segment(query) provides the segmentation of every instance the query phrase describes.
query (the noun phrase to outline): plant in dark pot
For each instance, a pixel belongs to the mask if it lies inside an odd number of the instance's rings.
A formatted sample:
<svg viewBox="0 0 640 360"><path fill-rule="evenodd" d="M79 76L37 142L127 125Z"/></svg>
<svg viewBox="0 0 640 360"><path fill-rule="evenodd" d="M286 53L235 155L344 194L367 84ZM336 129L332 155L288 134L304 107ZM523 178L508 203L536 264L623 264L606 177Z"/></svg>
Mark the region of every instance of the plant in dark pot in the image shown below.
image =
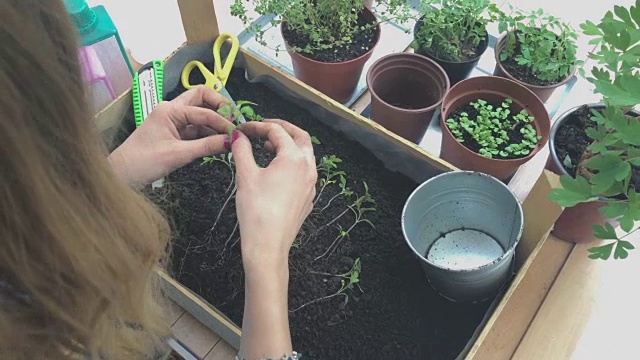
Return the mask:
<svg viewBox="0 0 640 360"><path fill-rule="evenodd" d="M495 48L496 66L493 75L505 77L523 84L531 90L545 102L549 99L555 90L569 81L574 75L576 67L579 63L576 57L577 47L576 43L577 35L573 29L558 18L544 13L542 9L528 13L510 7L512 13L499 12L499 32L507 32L499 39Z"/></svg>
<svg viewBox="0 0 640 360"><path fill-rule="evenodd" d="M591 76L587 78L595 87L595 92L603 96L602 104L586 105L571 110L560 117L554 126L554 134L551 146L551 161L556 171L562 175L560 179L563 188L553 190L549 197L566 209L556 223L554 232L558 237L575 242L586 242L594 238L607 241L604 245L591 248L589 257L595 259L625 259L634 246L624 238L634 230L635 224L640 218L640 126L639 113L631 109L640 103L640 79L639 74L640 54L637 50L640 46L640 8L637 3L628 9L618 5L606 14L598 25L588 21L581 26L586 35L595 36L593 43L599 46L597 51L589 56L598 63L591 71ZM615 228L618 224L626 235L620 236L616 233Z"/></svg>
<svg viewBox="0 0 640 360"><path fill-rule="evenodd" d="M412 45L416 53L426 56L435 61L444 69L452 85L468 77L487 48L488 44L488 34L486 28L487 23L494 17L493 6L488 0L421 0L422 15L414 27L414 41Z"/></svg>
<svg viewBox="0 0 640 360"><path fill-rule="evenodd" d="M232 15L240 18L255 36L256 40L264 46L268 46L264 36L267 30L252 22L247 13L247 8L254 9L260 15L275 15L271 21L271 27L279 26L286 45L286 51L291 55L294 72L297 78L341 103L347 102L352 96L358 84L364 65L371 56L380 38L380 22L395 19L402 22L409 18L409 8L404 0L378 0L376 4L377 17L364 5L362 0L325 0L303 1L277 0L234 0L231 10ZM276 48L276 52L284 49Z"/></svg>
<svg viewBox="0 0 640 360"><path fill-rule="evenodd" d="M513 175L521 165L527 162L547 143L550 127L550 120L545 106L535 94L523 86L509 79L490 76L468 78L455 85L444 97L440 119L443 137L440 157L463 170L471 170L486 173L504 181Z"/></svg>

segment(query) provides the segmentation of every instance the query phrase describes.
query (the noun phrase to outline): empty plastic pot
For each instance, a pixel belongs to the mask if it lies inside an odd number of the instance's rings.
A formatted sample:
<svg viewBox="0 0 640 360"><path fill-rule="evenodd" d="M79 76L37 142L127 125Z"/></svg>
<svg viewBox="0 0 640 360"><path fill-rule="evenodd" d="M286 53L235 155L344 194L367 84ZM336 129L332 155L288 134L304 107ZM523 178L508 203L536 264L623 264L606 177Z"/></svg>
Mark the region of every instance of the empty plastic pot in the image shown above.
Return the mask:
<svg viewBox="0 0 640 360"><path fill-rule="evenodd" d="M428 127L436 110L450 86L449 80L442 67L432 60L424 56L410 53L390 54L375 62L371 67L367 75L367 82L371 95L371 119L391 131L415 143L419 143Z"/></svg>

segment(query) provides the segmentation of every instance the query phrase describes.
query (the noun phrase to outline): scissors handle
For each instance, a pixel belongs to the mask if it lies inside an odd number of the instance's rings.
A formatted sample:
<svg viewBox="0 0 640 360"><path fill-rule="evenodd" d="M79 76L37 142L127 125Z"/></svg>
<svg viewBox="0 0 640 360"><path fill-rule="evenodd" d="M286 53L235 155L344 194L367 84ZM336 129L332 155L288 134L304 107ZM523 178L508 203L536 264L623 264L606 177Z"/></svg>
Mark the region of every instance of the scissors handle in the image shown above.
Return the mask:
<svg viewBox="0 0 640 360"><path fill-rule="evenodd" d="M223 33L219 35L214 44L213 52L214 60L214 73L222 83L223 87L225 85L229 77L238 52L240 47L239 40L236 36L229 33ZM223 66L222 64L221 57L221 50L223 45L227 39L231 39L231 49Z"/></svg>
<svg viewBox="0 0 640 360"><path fill-rule="evenodd" d="M208 70L204 64L198 61L190 61L184 68L181 75L181 80L182 84L185 89L190 89L194 87L190 82L189 78L191 73L193 69L197 67L205 78L205 83L204 85L218 92L222 89L223 85L220 79L213 74Z"/></svg>

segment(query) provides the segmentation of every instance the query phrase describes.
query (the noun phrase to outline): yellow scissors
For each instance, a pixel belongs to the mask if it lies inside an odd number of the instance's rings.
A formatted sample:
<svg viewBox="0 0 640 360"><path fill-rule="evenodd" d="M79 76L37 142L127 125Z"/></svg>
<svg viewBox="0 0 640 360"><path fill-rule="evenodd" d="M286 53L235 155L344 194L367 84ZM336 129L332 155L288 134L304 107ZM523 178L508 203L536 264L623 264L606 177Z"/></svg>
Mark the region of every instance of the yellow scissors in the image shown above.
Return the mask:
<svg viewBox="0 0 640 360"><path fill-rule="evenodd" d="M235 59L239 50L239 39L234 35L227 33L223 33L218 36L213 47L214 69L214 73L211 73L203 63L199 61L190 61L185 67L182 72L181 81L183 86L187 89L192 89L195 85L190 84L189 77L193 69L197 67L201 72L206 80L204 85L218 92L222 92L231 72ZM231 39L231 49L223 66L221 58L221 50L223 45L227 39Z"/></svg>

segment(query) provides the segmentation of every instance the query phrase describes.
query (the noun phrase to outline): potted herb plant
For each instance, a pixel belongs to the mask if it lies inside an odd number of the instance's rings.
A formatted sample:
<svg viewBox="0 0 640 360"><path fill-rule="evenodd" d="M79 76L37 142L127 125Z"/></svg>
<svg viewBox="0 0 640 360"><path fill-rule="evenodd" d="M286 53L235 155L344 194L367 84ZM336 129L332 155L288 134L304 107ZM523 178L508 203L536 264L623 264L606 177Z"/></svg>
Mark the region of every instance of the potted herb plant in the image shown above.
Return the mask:
<svg viewBox="0 0 640 360"><path fill-rule="evenodd" d="M361 75L364 65L371 55L380 38L380 29L379 22L395 18L401 21L408 19L408 6L404 0L378 0L377 9L380 20L359 0L322 0L298 2L292 2L288 0L235 0L231 8L231 14L241 19L246 26L253 21L247 15L247 7L251 7L260 15L274 14L271 27L279 26L286 45L286 49L292 58L293 69L296 77L339 102L345 103L352 97ZM266 31L255 25L250 30L254 32L257 41L267 47L264 37Z"/></svg>
<svg viewBox="0 0 640 360"><path fill-rule="evenodd" d="M414 30L414 41L412 45L416 53L426 56L437 62L445 71L452 85L466 78L477 64L480 58L486 50L488 45L488 35L486 27L494 13L489 11L491 3L487 0L422 0L421 4L423 16L417 21Z"/></svg>
<svg viewBox="0 0 640 360"><path fill-rule="evenodd" d="M542 9L528 13L523 12L510 6L511 13L497 12L499 21L499 32L507 32L499 39L495 49L496 66L493 75L505 77L518 82L529 88L545 102L549 99L555 90L569 81L574 74L577 63L576 53L577 49L576 41L577 35L573 29L558 18L544 13Z"/></svg>
<svg viewBox="0 0 640 360"><path fill-rule="evenodd" d="M594 84L595 92L603 96L602 104L586 105L573 109L559 118L554 127L554 135L551 144L551 163L561 175L562 188L553 190L549 197L566 209L555 224L554 233L564 239L576 242L588 241L594 238L610 241L603 245L591 248L589 257L595 259L624 259L635 246L616 233L614 226L619 224L622 231L628 234L633 231L635 223L640 219L640 130L639 113L631 109L640 103L640 78L638 74L640 54L637 50L640 45L640 8L632 5L629 9L616 5L613 12L609 11L597 25L589 21L581 25L585 35L594 36L592 43L598 44L598 51L589 56L598 63L587 80Z"/></svg>
<svg viewBox="0 0 640 360"><path fill-rule="evenodd" d="M544 104L535 94L523 86L509 79L490 76L465 79L456 85L444 96L440 119L443 136L441 151L441 158L461 169L482 172L493 176L501 180L506 180L515 173L519 166L527 162L547 143L550 127L550 119Z"/></svg>

